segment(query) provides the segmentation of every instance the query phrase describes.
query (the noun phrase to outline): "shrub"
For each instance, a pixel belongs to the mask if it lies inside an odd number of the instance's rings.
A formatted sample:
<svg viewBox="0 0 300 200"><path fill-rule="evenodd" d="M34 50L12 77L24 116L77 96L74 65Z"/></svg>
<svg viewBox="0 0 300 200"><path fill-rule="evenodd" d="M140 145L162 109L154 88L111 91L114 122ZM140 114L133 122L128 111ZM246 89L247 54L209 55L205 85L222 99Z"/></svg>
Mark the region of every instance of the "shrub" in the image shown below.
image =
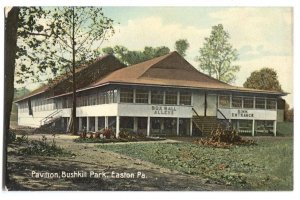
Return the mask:
<svg viewBox="0 0 300 200"><path fill-rule="evenodd" d="M99 139L100 137L100 133L98 132L96 132L94 136L94 138L95 138Z"/></svg>
<svg viewBox="0 0 300 200"><path fill-rule="evenodd" d="M107 139L115 138L114 137L115 135L112 129L108 128L107 129L103 129L102 131L102 135Z"/></svg>
<svg viewBox="0 0 300 200"><path fill-rule="evenodd" d="M90 133L90 137L88 138L93 139L94 138L93 135L93 133Z"/></svg>
<svg viewBox="0 0 300 200"><path fill-rule="evenodd" d="M223 148L228 148L232 146L233 145L251 145L256 144L254 140L245 140L240 137L242 136L239 136L237 131L234 129L224 129L219 127L215 129L206 137L206 138L194 141L198 144L206 145Z"/></svg>
<svg viewBox="0 0 300 200"><path fill-rule="evenodd" d="M25 144L29 143L28 136L24 135L20 136L22 137L18 137L17 136L16 141L18 144L27 143Z"/></svg>
<svg viewBox="0 0 300 200"><path fill-rule="evenodd" d="M44 136L43 135L42 140L33 140L28 142L26 147L19 150L20 153L28 155L32 155L51 156L72 155L70 152L66 151L62 148L56 145L55 139L53 138L52 142L48 143L47 140L48 139Z"/></svg>
<svg viewBox="0 0 300 200"><path fill-rule="evenodd" d="M7 143L9 144L15 141L16 139L16 134L11 130L9 130L7 137Z"/></svg>

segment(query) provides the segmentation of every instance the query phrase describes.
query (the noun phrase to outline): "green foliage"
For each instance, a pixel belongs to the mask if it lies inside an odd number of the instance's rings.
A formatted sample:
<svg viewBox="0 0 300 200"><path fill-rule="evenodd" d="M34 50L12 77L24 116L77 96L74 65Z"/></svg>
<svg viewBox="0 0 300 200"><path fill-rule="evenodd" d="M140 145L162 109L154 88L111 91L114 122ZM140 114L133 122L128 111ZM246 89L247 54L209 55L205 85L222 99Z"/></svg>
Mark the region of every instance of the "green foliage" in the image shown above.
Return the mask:
<svg viewBox="0 0 300 200"><path fill-rule="evenodd" d="M17 74L20 78L17 83L21 83L27 79L39 80L40 74L47 74L54 77L59 73L63 73L71 71L71 65L74 61L76 66L89 63L97 57L101 44L114 33L113 25L114 21L104 15L101 7L54 7L50 8L40 7L22 7L20 17L18 33L18 53L17 57L19 62ZM75 60L73 60L73 52L75 55Z"/></svg>
<svg viewBox="0 0 300 200"><path fill-rule="evenodd" d="M204 178L209 182L215 182L223 184L232 185L235 190L292 190L293 186L293 142L291 138L273 138L269 139L262 139L258 141L258 145L252 146L238 146L228 149L205 147L186 142L174 143L136 143L117 145L119 144L109 145L100 145L99 148L127 155L139 159L151 162L157 165L189 174L197 175Z"/></svg>
<svg viewBox="0 0 300 200"><path fill-rule="evenodd" d="M186 53L185 53L187 49L188 49L190 45L187 40L188 39L180 39L175 42L175 48L176 50L181 56L185 57L186 55Z"/></svg>
<svg viewBox="0 0 300 200"><path fill-rule="evenodd" d="M128 65L132 65L149 60L153 58L168 54L170 51L170 49L169 48L164 46L158 47L145 47L143 51L131 51L126 48L126 47L116 45L118 46L112 47L106 47L102 49L102 52L106 54L113 54L124 63Z"/></svg>
<svg viewBox="0 0 300 200"><path fill-rule="evenodd" d="M73 154L69 152L58 146L57 145L54 138L53 139L50 143L47 142L47 138L44 136L43 135L42 140L31 140L28 142L29 141L25 139L27 145L19 150L19 153L27 155L31 155L48 156L69 156Z"/></svg>
<svg viewBox="0 0 300 200"><path fill-rule="evenodd" d="M278 80L277 72L273 69L269 68L263 68L260 70L258 70L251 73L250 78L249 76L243 85L244 87L249 88L265 90L269 90L282 92L282 89L280 84Z"/></svg>
<svg viewBox="0 0 300 200"><path fill-rule="evenodd" d="M7 135L7 143L9 144L15 141L16 139L16 134L11 130L10 129Z"/></svg>
<svg viewBox="0 0 300 200"><path fill-rule="evenodd" d="M218 24L220 25L214 26L213 25L210 37L205 39L203 46L199 51L200 55L196 58L199 63L199 66L202 71L210 76L227 83L235 82L234 81L236 78L235 73L239 71L240 67L231 63L238 59L238 55L237 50L233 48L229 41L229 33L225 31L222 24Z"/></svg>
<svg viewBox="0 0 300 200"><path fill-rule="evenodd" d="M277 135L282 136L293 136L294 129L293 125L294 127L294 123L292 122L277 122Z"/></svg>

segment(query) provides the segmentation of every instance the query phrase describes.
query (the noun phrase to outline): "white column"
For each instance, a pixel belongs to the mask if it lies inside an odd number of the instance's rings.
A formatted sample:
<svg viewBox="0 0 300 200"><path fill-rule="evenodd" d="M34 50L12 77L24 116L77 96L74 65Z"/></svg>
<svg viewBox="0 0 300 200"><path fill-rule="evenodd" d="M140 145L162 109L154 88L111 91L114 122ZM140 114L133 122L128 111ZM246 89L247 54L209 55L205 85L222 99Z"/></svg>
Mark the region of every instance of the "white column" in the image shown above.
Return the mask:
<svg viewBox="0 0 300 200"><path fill-rule="evenodd" d="M116 137L119 138L120 122L119 124L120 118L119 116L116 116Z"/></svg>
<svg viewBox="0 0 300 200"><path fill-rule="evenodd" d="M180 105L180 92L178 90L177 95L177 105Z"/></svg>
<svg viewBox="0 0 300 200"><path fill-rule="evenodd" d="M87 117L87 120L86 129L88 133L90 130L89 123L90 117Z"/></svg>
<svg viewBox="0 0 300 200"><path fill-rule="evenodd" d="M177 131L176 129L177 133L176 131L178 137L179 135L179 118L177 118L177 122L176 127Z"/></svg>
<svg viewBox="0 0 300 200"><path fill-rule="evenodd" d="M136 103L136 89L133 89L133 103Z"/></svg>
<svg viewBox="0 0 300 200"><path fill-rule="evenodd" d="M147 136L150 136L150 128L151 126L150 121L150 117L147 117Z"/></svg>
<svg viewBox="0 0 300 200"><path fill-rule="evenodd" d="M82 131L82 117L79 117L79 130L77 131Z"/></svg>
<svg viewBox="0 0 300 200"><path fill-rule="evenodd" d="M275 119L273 127L274 136L276 137L277 125L277 121Z"/></svg>
<svg viewBox="0 0 300 200"><path fill-rule="evenodd" d="M192 136L192 131L193 125L192 118L190 118L190 136Z"/></svg>
<svg viewBox="0 0 300 200"><path fill-rule="evenodd" d="M255 134L255 120L253 118L252 127L252 135L254 138Z"/></svg>
<svg viewBox="0 0 300 200"><path fill-rule="evenodd" d="M108 116L105 116L105 128L108 128Z"/></svg>
<svg viewBox="0 0 300 200"><path fill-rule="evenodd" d="M95 132L99 131L98 130L98 117L96 115L95 120Z"/></svg>
<svg viewBox="0 0 300 200"><path fill-rule="evenodd" d="M136 117L134 117L133 129L136 133L138 129L138 118Z"/></svg>

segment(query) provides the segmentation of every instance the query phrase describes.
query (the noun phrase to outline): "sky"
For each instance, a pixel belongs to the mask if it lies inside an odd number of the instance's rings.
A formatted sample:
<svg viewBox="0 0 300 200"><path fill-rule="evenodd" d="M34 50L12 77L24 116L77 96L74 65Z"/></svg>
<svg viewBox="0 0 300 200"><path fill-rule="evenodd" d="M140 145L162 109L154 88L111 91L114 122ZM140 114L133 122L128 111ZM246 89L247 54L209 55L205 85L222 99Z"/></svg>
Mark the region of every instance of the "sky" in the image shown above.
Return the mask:
<svg viewBox="0 0 300 200"><path fill-rule="evenodd" d="M234 63L241 66L240 72L237 73L237 79L233 85L242 86L245 81L253 71L265 67L269 67L275 69L278 74L278 77L284 91L290 93L285 99L291 105L293 105L293 20L293 10L289 7L104 7L103 10L105 15L113 19L117 22L115 25L116 34L103 43L103 47L107 46L122 45L131 50L141 50L146 46L168 46L173 52L175 41L179 39L187 39L190 44L186 58L195 68L199 64L194 60L199 54L199 48L203 45L205 37L209 37L211 31L211 27L218 24L223 24L224 28L230 35L230 43L238 50L239 56L239 60Z"/></svg>

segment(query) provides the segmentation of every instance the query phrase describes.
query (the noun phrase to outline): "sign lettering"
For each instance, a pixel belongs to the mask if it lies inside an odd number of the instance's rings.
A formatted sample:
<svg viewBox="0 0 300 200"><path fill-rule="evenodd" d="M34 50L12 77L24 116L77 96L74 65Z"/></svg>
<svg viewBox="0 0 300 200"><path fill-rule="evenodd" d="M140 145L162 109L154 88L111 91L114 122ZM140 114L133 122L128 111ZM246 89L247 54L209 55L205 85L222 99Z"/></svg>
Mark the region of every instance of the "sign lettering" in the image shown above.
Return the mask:
<svg viewBox="0 0 300 200"><path fill-rule="evenodd" d="M175 111L176 113L176 107L174 106L152 106L152 111L154 111L154 114L157 115L173 115L174 113Z"/></svg>
<svg viewBox="0 0 300 200"><path fill-rule="evenodd" d="M252 113L248 113L248 110L238 110L237 113L231 113L232 115L232 117L240 117L249 118L253 118L254 116L254 114Z"/></svg>

